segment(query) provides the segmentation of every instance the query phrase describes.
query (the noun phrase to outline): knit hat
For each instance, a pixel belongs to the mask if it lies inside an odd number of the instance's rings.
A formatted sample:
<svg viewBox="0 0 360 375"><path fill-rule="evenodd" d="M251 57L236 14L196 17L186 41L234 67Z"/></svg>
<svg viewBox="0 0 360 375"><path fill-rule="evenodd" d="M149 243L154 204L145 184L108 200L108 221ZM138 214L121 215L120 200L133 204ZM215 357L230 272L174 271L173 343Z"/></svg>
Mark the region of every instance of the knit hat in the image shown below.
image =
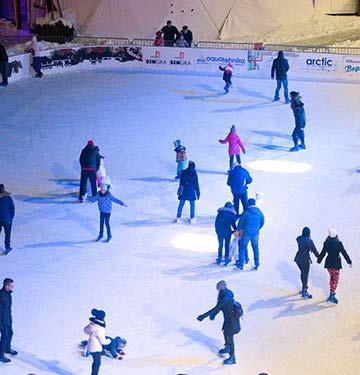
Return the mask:
<svg viewBox="0 0 360 375"><path fill-rule="evenodd" d="M87 145L92 146L94 147L95 145L93 140L89 140L87 143Z"/></svg>
<svg viewBox="0 0 360 375"><path fill-rule="evenodd" d="M189 161L188 168L191 169L195 169L196 166L194 162L193 161Z"/></svg>
<svg viewBox="0 0 360 375"><path fill-rule="evenodd" d="M329 236L330 238L334 238L337 237L337 231L335 229L331 228L329 228L328 233L329 231Z"/></svg>
<svg viewBox="0 0 360 375"><path fill-rule="evenodd" d="M232 132L236 132L236 128L235 125L232 125L230 131Z"/></svg>
<svg viewBox="0 0 360 375"><path fill-rule="evenodd" d="M305 237L310 237L310 228L306 227L304 227L302 231L302 235Z"/></svg>
<svg viewBox="0 0 360 375"><path fill-rule="evenodd" d="M89 318L90 321L94 323L103 327L107 326L106 325L104 320L106 315L104 311L95 309L92 309L91 313L93 316Z"/></svg>
<svg viewBox="0 0 360 375"><path fill-rule="evenodd" d="M233 68L233 64L232 63L228 63L228 67Z"/></svg>
<svg viewBox="0 0 360 375"><path fill-rule="evenodd" d="M251 206L255 206L256 204L256 200L254 198L250 198L249 200L248 198L248 205Z"/></svg>
<svg viewBox="0 0 360 375"><path fill-rule="evenodd" d="M232 203L230 202L226 202L225 206L224 207L226 208L233 209L234 207Z"/></svg>
<svg viewBox="0 0 360 375"><path fill-rule="evenodd" d="M291 91L290 94L290 96L295 97L300 94L298 93L300 92L292 91Z"/></svg>
<svg viewBox="0 0 360 375"><path fill-rule="evenodd" d="M223 280L219 281L216 285L216 288L219 290L223 290L227 288L227 285L225 281Z"/></svg>

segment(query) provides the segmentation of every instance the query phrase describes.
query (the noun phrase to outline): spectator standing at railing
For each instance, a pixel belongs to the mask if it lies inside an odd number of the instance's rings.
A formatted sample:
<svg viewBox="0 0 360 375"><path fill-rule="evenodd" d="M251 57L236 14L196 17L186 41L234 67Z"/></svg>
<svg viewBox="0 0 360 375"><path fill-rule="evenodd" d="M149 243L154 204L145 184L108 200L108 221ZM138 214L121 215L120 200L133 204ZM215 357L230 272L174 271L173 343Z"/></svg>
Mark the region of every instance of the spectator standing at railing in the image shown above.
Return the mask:
<svg viewBox="0 0 360 375"><path fill-rule="evenodd" d="M164 46L164 39L162 35L162 32L157 30L156 35L154 42L154 46L156 46L160 47Z"/></svg>
<svg viewBox="0 0 360 375"><path fill-rule="evenodd" d="M180 33L178 38L175 43L175 46L178 47L182 48L186 47L185 48L189 46L187 41L185 40L183 35Z"/></svg>
<svg viewBox="0 0 360 375"><path fill-rule="evenodd" d="M33 36L30 47L30 49L33 55L33 60L32 64L31 64L34 69L36 73L36 77L39 78L40 78L44 75L43 74L41 71L41 64L40 47L38 42L36 36Z"/></svg>
<svg viewBox="0 0 360 375"><path fill-rule="evenodd" d="M187 28L189 27L185 25L181 28L183 29L180 31L181 36L182 34L188 45L187 46L187 47L191 47L192 46L193 36L192 31Z"/></svg>
<svg viewBox="0 0 360 375"><path fill-rule="evenodd" d="M173 25L171 20L167 20L167 25L162 28L161 31L164 37L164 45L167 46L173 47L175 42L178 37L179 33L178 29Z"/></svg>
<svg viewBox="0 0 360 375"><path fill-rule="evenodd" d="M277 82L277 86L275 91L274 102L280 100L279 91L280 93L281 86L283 86L284 90L285 103L287 104L290 103L288 92L288 86L287 73L289 69L289 65L288 60L284 58L284 52L279 50L278 56L273 62L271 72L271 77L273 80L275 75Z"/></svg>
<svg viewBox="0 0 360 375"><path fill-rule="evenodd" d="M2 81L0 84L0 86L7 86L8 84L8 56L5 48L0 42L0 72L2 77Z"/></svg>

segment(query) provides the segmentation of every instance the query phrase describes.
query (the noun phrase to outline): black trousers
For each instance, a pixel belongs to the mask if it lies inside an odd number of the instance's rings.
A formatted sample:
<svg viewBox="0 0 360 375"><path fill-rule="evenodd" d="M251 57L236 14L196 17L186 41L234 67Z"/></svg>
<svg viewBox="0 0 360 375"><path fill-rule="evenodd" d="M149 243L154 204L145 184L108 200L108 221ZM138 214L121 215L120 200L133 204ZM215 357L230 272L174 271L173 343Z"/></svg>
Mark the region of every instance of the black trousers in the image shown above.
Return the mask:
<svg viewBox="0 0 360 375"><path fill-rule="evenodd" d="M11 348L11 343L13 335L12 327L10 326L6 327L3 327L0 331L1 336L0 343L0 358L2 355L3 357L5 353L10 352Z"/></svg>
<svg viewBox="0 0 360 375"><path fill-rule="evenodd" d="M310 262L301 262L297 263L301 273L301 277L302 287L303 289L308 288L308 281L310 266Z"/></svg>
<svg viewBox="0 0 360 375"><path fill-rule="evenodd" d="M241 201L244 212L248 207L248 195L246 191L246 193L238 194L233 194L233 198L234 208L237 214L239 214L239 205L240 201Z"/></svg>
<svg viewBox="0 0 360 375"><path fill-rule="evenodd" d="M0 234L3 227L4 228L5 236L5 248L8 249L10 248L11 236L12 222L1 222L0 220Z"/></svg>
<svg viewBox="0 0 360 375"><path fill-rule="evenodd" d="M225 235L221 234L217 234L218 240L218 258L222 258L223 250L223 246L225 246L225 258L229 258L229 248L231 236L231 231L230 234Z"/></svg>
<svg viewBox="0 0 360 375"><path fill-rule="evenodd" d="M98 375L101 364L101 352L95 352L91 354L93 358L92 369L91 375Z"/></svg>
<svg viewBox="0 0 360 375"><path fill-rule="evenodd" d="M299 140L301 141L301 144L305 144L305 140L304 129L305 128L298 126L297 125L293 131L292 136L295 147L297 145Z"/></svg>
<svg viewBox="0 0 360 375"><path fill-rule="evenodd" d="M96 174L96 170L82 170L81 173L80 184L79 199L83 198L86 192L86 184L88 179L90 180L92 195L95 196L97 195Z"/></svg>
<svg viewBox="0 0 360 375"><path fill-rule="evenodd" d="M41 71L41 57L33 57L33 61L32 64L31 64L35 71L37 75L37 76L41 76L43 75Z"/></svg>
<svg viewBox="0 0 360 375"><path fill-rule="evenodd" d="M225 347L227 347L229 348L229 352L230 356L233 356L235 351L234 336L234 334L229 334L224 331L223 333L224 335L225 343Z"/></svg>
<svg viewBox="0 0 360 375"><path fill-rule="evenodd" d="M8 72L9 70L8 65L9 67L8 61L3 61L1 62L0 63L0 71L2 78L2 83L8 84Z"/></svg>
<svg viewBox="0 0 360 375"><path fill-rule="evenodd" d="M105 224L107 231L107 236L110 237L111 237L111 235L110 220L111 213L106 213L100 212L100 226L99 235L102 236L103 236L104 224Z"/></svg>

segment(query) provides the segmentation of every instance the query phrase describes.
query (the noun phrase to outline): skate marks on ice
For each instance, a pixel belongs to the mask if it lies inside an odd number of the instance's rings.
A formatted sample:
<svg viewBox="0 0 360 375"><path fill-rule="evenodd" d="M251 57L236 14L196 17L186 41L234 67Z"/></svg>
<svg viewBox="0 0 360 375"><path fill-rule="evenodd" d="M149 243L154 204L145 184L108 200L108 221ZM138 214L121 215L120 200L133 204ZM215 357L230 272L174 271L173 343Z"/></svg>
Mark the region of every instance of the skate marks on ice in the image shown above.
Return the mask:
<svg viewBox="0 0 360 375"><path fill-rule="evenodd" d="M244 100L233 102L234 103L256 103L254 104L248 105L229 108L218 109L212 110L212 113L226 113L237 112L255 110L262 108L270 107L279 106L283 105L285 103L275 102L263 101L253 100L249 99L251 100ZM230 103L232 102L227 102Z"/></svg>
<svg viewBox="0 0 360 375"><path fill-rule="evenodd" d="M54 248L58 247L67 248L71 247L72 248L84 248L86 244L87 245L91 243L95 243L97 241L95 240L89 240L85 241L58 241L54 242L38 243L25 245L22 249L26 249L45 248Z"/></svg>
<svg viewBox="0 0 360 375"><path fill-rule="evenodd" d="M179 181L174 178L164 178L156 176L151 176L151 177L133 178L129 180L132 181L136 181L151 182L155 183L170 182L175 182L179 183L177 182Z"/></svg>
<svg viewBox="0 0 360 375"><path fill-rule="evenodd" d="M77 204L77 201L78 193L76 192L65 193L61 192L53 192L55 193L50 193L46 195L41 196L19 195L15 195L14 198L28 203L41 204Z"/></svg>

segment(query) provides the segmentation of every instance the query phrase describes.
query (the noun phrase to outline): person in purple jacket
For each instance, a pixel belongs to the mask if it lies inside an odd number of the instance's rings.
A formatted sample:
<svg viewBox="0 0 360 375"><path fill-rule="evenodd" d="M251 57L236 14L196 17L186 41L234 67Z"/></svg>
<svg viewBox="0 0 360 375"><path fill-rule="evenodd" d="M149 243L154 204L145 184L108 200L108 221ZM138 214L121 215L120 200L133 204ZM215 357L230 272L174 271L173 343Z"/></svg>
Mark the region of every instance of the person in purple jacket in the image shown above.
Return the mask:
<svg viewBox="0 0 360 375"><path fill-rule="evenodd" d="M122 201L114 197L110 192L106 184L101 184L99 193L94 197L88 197L87 199L92 202L98 201L98 206L100 213L100 227L99 234L96 241L100 241L103 237L103 233L104 225L105 224L107 231L107 238L106 242L110 242L112 238L110 224L110 219L112 208L112 201L123 206L127 207L127 205Z"/></svg>

